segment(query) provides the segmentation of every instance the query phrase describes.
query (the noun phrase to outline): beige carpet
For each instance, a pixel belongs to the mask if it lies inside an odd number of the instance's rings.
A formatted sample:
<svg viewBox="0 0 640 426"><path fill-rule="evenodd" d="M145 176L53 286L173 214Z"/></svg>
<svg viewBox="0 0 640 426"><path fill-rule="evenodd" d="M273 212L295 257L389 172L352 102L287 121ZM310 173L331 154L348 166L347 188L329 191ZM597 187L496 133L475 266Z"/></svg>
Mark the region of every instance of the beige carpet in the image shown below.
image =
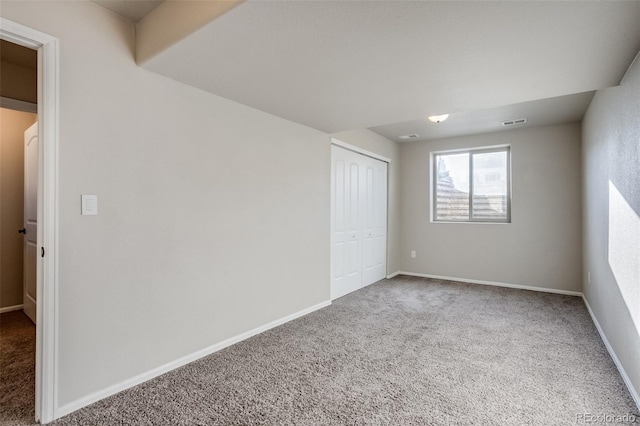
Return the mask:
<svg viewBox="0 0 640 426"><path fill-rule="evenodd" d="M381 282L335 301L331 306L257 336L81 410L56 422L61 425L250 425L254 424L283 425L435 425L468 424L497 425L516 424L559 425L573 424L584 414L613 416L640 415L600 339L580 298L526 291L404 277Z"/></svg>
<svg viewBox="0 0 640 426"><path fill-rule="evenodd" d="M5 426L33 421L34 415L35 385L35 326L22 311L14 311L0 314L0 425Z"/></svg>

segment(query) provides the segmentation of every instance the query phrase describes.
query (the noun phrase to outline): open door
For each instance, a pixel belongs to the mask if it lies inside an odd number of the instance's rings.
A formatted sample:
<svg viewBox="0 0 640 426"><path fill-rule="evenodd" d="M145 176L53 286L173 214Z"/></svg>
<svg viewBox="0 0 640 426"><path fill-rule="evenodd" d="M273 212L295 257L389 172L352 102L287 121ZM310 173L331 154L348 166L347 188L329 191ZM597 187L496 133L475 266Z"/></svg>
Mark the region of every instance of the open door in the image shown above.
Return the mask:
<svg viewBox="0 0 640 426"><path fill-rule="evenodd" d="M25 204L29 203L29 207L25 208L25 233L29 227L29 235L25 234L24 240L25 252L30 251L29 255L24 256L23 262L33 267L24 277L25 291L30 295L33 302L23 295L27 313L38 322L36 329L35 402L35 420L44 424L51 422L61 415L58 411L56 382L57 374L56 352L57 348L57 272L58 268L57 243L58 162L57 157L59 142L58 129L59 125L58 100L60 78L59 55L59 40L55 37L4 18L0 16L0 39L8 41L37 51L38 58L37 69L37 111L39 123L33 127L35 138L30 144L35 142L39 149L28 154L26 163L29 168L36 167L26 182L31 182L29 193L25 198Z"/></svg>
<svg viewBox="0 0 640 426"><path fill-rule="evenodd" d="M24 233L23 288L23 297L24 313L36 324L37 298L37 206L39 160L38 121L25 131L24 140L25 147L24 154L24 228L18 232Z"/></svg>

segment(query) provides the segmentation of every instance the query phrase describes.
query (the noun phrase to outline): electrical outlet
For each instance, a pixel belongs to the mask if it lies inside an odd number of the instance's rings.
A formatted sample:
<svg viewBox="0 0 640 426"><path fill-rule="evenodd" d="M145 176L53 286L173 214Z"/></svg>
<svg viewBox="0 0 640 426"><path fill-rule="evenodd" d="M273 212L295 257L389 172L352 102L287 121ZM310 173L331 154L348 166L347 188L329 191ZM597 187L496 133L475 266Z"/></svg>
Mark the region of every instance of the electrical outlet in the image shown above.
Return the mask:
<svg viewBox="0 0 640 426"><path fill-rule="evenodd" d="M410 254L411 256L411 258L416 258L416 251L414 251L412 250Z"/></svg>

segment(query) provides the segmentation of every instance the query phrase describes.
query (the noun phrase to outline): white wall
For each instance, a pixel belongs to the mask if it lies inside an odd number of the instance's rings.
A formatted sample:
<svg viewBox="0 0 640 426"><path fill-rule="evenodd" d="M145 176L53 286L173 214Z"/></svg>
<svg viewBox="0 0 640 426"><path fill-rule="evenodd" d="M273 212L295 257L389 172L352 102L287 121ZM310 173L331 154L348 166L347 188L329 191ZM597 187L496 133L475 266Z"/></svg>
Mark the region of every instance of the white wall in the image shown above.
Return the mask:
<svg viewBox="0 0 640 426"><path fill-rule="evenodd" d="M60 38L59 267L59 375L58 406L67 407L88 395L223 340L329 299L329 221L330 143L328 135L164 78L137 67L134 60L134 27L91 2L2 2L1 16ZM80 194L98 194L99 216L80 216Z"/></svg>
<svg viewBox="0 0 640 426"><path fill-rule="evenodd" d="M0 309L23 304L23 236L16 231L23 227L24 195L23 179L24 175L24 131L36 121L37 115L30 113L0 108Z"/></svg>
<svg viewBox="0 0 640 426"><path fill-rule="evenodd" d="M574 124L521 129L495 133L401 144L400 161L402 165L400 180L402 206L400 220L401 227L400 268L406 272L521 285L568 291L581 291L580 124ZM450 149L478 147L511 144L512 170L512 222L507 224L449 223L430 223L429 172L430 152ZM410 258L410 250L418 252L415 259Z"/></svg>
<svg viewBox="0 0 640 426"><path fill-rule="evenodd" d="M640 59L636 59L619 86L597 92L583 121L583 165L584 175L583 188L584 294L607 338L635 389L637 404L640 388L640 143Z"/></svg>
<svg viewBox="0 0 640 426"><path fill-rule="evenodd" d="M400 244L399 211L400 213L400 177L400 154L399 144L367 129L359 129L332 134L333 137L343 142L347 143L388 158L390 161L388 168L388 215L387 219L388 225L387 274L393 274L399 270L399 265L398 256Z"/></svg>

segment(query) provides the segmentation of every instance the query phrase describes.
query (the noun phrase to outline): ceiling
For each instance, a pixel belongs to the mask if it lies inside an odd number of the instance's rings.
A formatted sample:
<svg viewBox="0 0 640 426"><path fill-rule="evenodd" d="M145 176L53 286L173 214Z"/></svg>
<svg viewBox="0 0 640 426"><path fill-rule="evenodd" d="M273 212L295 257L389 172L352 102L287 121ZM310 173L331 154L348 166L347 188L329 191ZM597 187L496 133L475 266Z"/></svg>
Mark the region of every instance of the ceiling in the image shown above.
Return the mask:
<svg viewBox="0 0 640 426"><path fill-rule="evenodd" d="M90 0L93 2L100 5L135 23L139 22L143 18L158 6L164 0Z"/></svg>
<svg viewBox="0 0 640 426"><path fill-rule="evenodd" d="M25 68L33 70L37 70L37 51L32 49L15 44L5 40L0 40L0 60L3 62L7 62Z"/></svg>
<svg viewBox="0 0 640 426"><path fill-rule="evenodd" d="M447 120L437 124L433 123L426 119L416 120L372 127L371 130L389 139L399 142L408 142L493 132L512 129L575 122L582 119L593 97L595 92L591 91L582 93L539 100L474 111L468 111L451 114ZM523 119L528 120L524 123L507 126L503 126L501 122ZM418 135L407 139L400 136Z"/></svg>
<svg viewBox="0 0 640 426"><path fill-rule="evenodd" d="M544 122L543 116L557 121L558 114L545 114L546 108L560 113L569 120L581 119L589 92L617 84L640 48L640 2L578 2L390 1L246 1L162 51L141 65L149 70L266 112L331 133L358 128L371 128L392 139L407 133L419 133L428 138L496 129L496 121L528 115L531 123ZM435 128L425 129L425 116L450 112L452 118Z"/></svg>

